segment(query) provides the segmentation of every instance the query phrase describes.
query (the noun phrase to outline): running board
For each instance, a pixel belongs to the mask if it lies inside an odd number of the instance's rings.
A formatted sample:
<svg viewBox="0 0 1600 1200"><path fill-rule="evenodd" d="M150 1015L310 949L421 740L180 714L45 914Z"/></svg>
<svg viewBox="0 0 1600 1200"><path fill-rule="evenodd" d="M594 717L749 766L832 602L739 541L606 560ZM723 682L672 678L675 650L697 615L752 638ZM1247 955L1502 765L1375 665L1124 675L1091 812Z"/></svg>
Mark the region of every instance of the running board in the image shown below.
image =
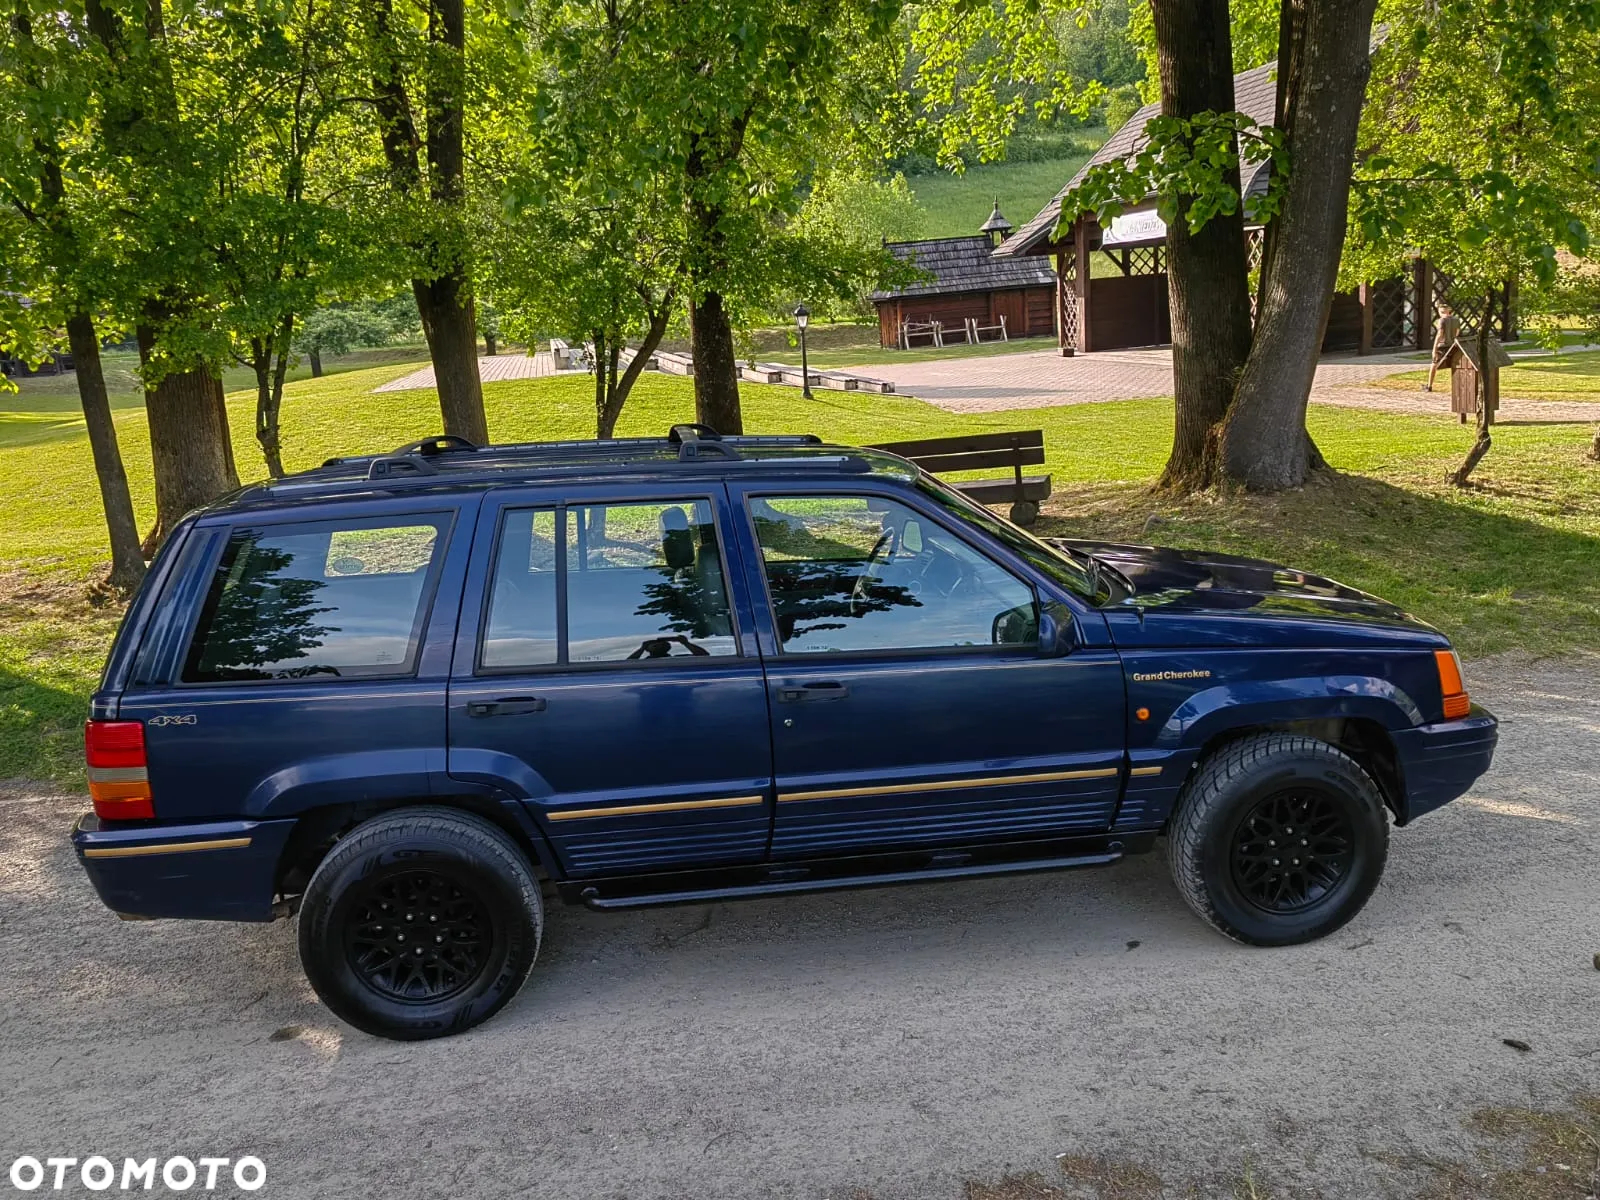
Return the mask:
<svg viewBox="0 0 1600 1200"><path fill-rule="evenodd" d="M1018 874L1109 865L1124 857L1123 845L1113 842L1105 851L1046 858L964 863L941 867L940 862L972 857L961 852L945 854L933 852L930 865L912 869L862 874L838 874L794 879L795 874L811 875L810 868L778 865L766 868L767 878L753 883L633 893L610 896L602 895L597 885L565 884L562 890L591 909L604 911L763 897L788 894L889 886L941 880Z"/></svg>

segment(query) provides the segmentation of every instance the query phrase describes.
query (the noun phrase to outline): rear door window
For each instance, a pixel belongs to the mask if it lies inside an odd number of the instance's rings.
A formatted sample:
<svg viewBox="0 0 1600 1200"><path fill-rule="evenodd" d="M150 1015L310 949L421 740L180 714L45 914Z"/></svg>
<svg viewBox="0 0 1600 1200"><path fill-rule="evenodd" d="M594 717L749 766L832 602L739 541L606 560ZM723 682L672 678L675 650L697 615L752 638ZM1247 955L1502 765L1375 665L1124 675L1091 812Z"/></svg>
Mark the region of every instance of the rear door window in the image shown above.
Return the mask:
<svg viewBox="0 0 1600 1200"><path fill-rule="evenodd" d="M363 677L410 674L415 668L421 625L432 591L449 517L431 514L394 521L359 520L234 529L223 550L186 657L182 677L185 682L206 682Z"/></svg>
<svg viewBox="0 0 1600 1200"><path fill-rule="evenodd" d="M480 659L482 670L508 670L564 663L571 665L735 656L737 650L720 544L709 500L695 499L571 505L561 509L510 509L503 518Z"/></svg>

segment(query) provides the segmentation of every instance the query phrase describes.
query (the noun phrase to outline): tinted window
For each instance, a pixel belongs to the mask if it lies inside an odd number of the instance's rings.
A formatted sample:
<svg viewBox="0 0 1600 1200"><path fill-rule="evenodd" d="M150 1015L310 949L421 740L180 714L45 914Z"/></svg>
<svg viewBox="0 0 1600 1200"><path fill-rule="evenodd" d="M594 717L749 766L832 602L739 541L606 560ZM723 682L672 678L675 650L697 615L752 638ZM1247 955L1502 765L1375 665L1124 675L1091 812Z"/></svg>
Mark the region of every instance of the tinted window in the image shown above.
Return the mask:
<svg viewBox="0 0 1600 1200"><path fill-rule="evenodd" d="M503 523L481 665L489 670L566 663L623 662L651 659L730 656L737 653L719 545L709 501L683 501L573 506L565 510L522 510L508 513ZM565 587L566 630L558 628L557 587Z"/></svg>
<svg viewBox="0 0 1600 1200"><path fill-rule="evenodd" d="M334 523L233 531L219 563L186 662L183 678L190 682L404 674L413 670L424 602L440 547L443 518L408 519L404 524Z"/></svg>
<svg viewBox="0 0 1600 1200"><path fill-rule="evenodd" d="M482 666L492 668L551 664L557 661L556 563L558 540L555 510L509 510L503 520L481 660Z"/></svg>
<svg viewBox="0 0 1600 1200"><path fill-rule="evenodd" d="M958 647L1029 644L1036 639L1037 619L1032 589L942 527L894 501L876 497L819 496L754 499L751 504L779 635L786 653Z"/></svg>
<svg viewBox="0 0 1600 1200"><path fill-rule="evenodd" d="M720 553L709 503L703 500L677 502L586 506L569 508L567 591L568 657L572 663L650 658L733 655L736 651Z"/></svg>

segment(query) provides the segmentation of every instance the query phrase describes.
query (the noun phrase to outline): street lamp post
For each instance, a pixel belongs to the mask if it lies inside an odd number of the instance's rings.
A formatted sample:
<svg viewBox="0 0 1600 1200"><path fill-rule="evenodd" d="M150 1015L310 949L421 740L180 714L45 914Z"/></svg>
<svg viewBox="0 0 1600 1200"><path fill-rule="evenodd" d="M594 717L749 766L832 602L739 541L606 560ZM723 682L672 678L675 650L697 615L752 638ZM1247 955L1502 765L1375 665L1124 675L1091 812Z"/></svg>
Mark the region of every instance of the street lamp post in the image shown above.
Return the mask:
<svg viewBox="0 0 1600 1200"><path fill-rule="evenodd" d="M810 385L807 349L807 329L810 315L809 309L802 303L796 307L793 312L798 330L802 360L802 390L803 398L809 400L813 398Z"/></svg>

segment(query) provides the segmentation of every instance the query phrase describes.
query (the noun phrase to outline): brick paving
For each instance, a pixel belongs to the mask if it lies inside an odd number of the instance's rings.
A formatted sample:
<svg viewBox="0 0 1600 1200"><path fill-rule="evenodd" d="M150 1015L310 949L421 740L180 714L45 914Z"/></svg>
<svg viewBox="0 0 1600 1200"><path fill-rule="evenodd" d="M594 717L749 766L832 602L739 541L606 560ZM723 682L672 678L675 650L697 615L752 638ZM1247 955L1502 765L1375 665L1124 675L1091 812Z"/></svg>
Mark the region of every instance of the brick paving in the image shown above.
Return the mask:
<svg viewBox="0 0 1600 1200"><path fill-rule="evenodd" d="M954 358L848 368L894 382L896 390L952 412L974 413L1105 402L1172 395L1171 354L1169 347L1092 353L1066 358L1050 351L977 358ZM1360 356L1352 354L1327 355L1319 364L1311 395L1311 402L1412 414L1449 414L1448 379L1444 374L1433 393L1366 386L1389 375L1426 367L1427 355L1409 352ZM1581 401L1539 401L1507 397L1501 402L1500 421L1555 423L1600 421L1600 403Z"/></svg>
<svg viewBox="0 0 1600 1200"><path fill-rule="evenodd" d="M1102 402L1171 395L1171 352L1169 347L1092 353L1065 358L1052 351L975 358L922 361L851 368L894 382L898 392L914 396L952 412L980 412ZM1338 356L1328 356L1319 367L1313 397L1325 389L1363 383L1420 365L1417 355Z"/></svg>
<svg viewBox="0 0 1600 1200"><path fill-rule="evenodd" d="M542 351L530 356L522 353L478 357L480 380L485 383L516 379L532 378L556 374L554 360L550 353ZM432 364L375 388L375 393L407 390L434 389L437 384Z"/></svg>

